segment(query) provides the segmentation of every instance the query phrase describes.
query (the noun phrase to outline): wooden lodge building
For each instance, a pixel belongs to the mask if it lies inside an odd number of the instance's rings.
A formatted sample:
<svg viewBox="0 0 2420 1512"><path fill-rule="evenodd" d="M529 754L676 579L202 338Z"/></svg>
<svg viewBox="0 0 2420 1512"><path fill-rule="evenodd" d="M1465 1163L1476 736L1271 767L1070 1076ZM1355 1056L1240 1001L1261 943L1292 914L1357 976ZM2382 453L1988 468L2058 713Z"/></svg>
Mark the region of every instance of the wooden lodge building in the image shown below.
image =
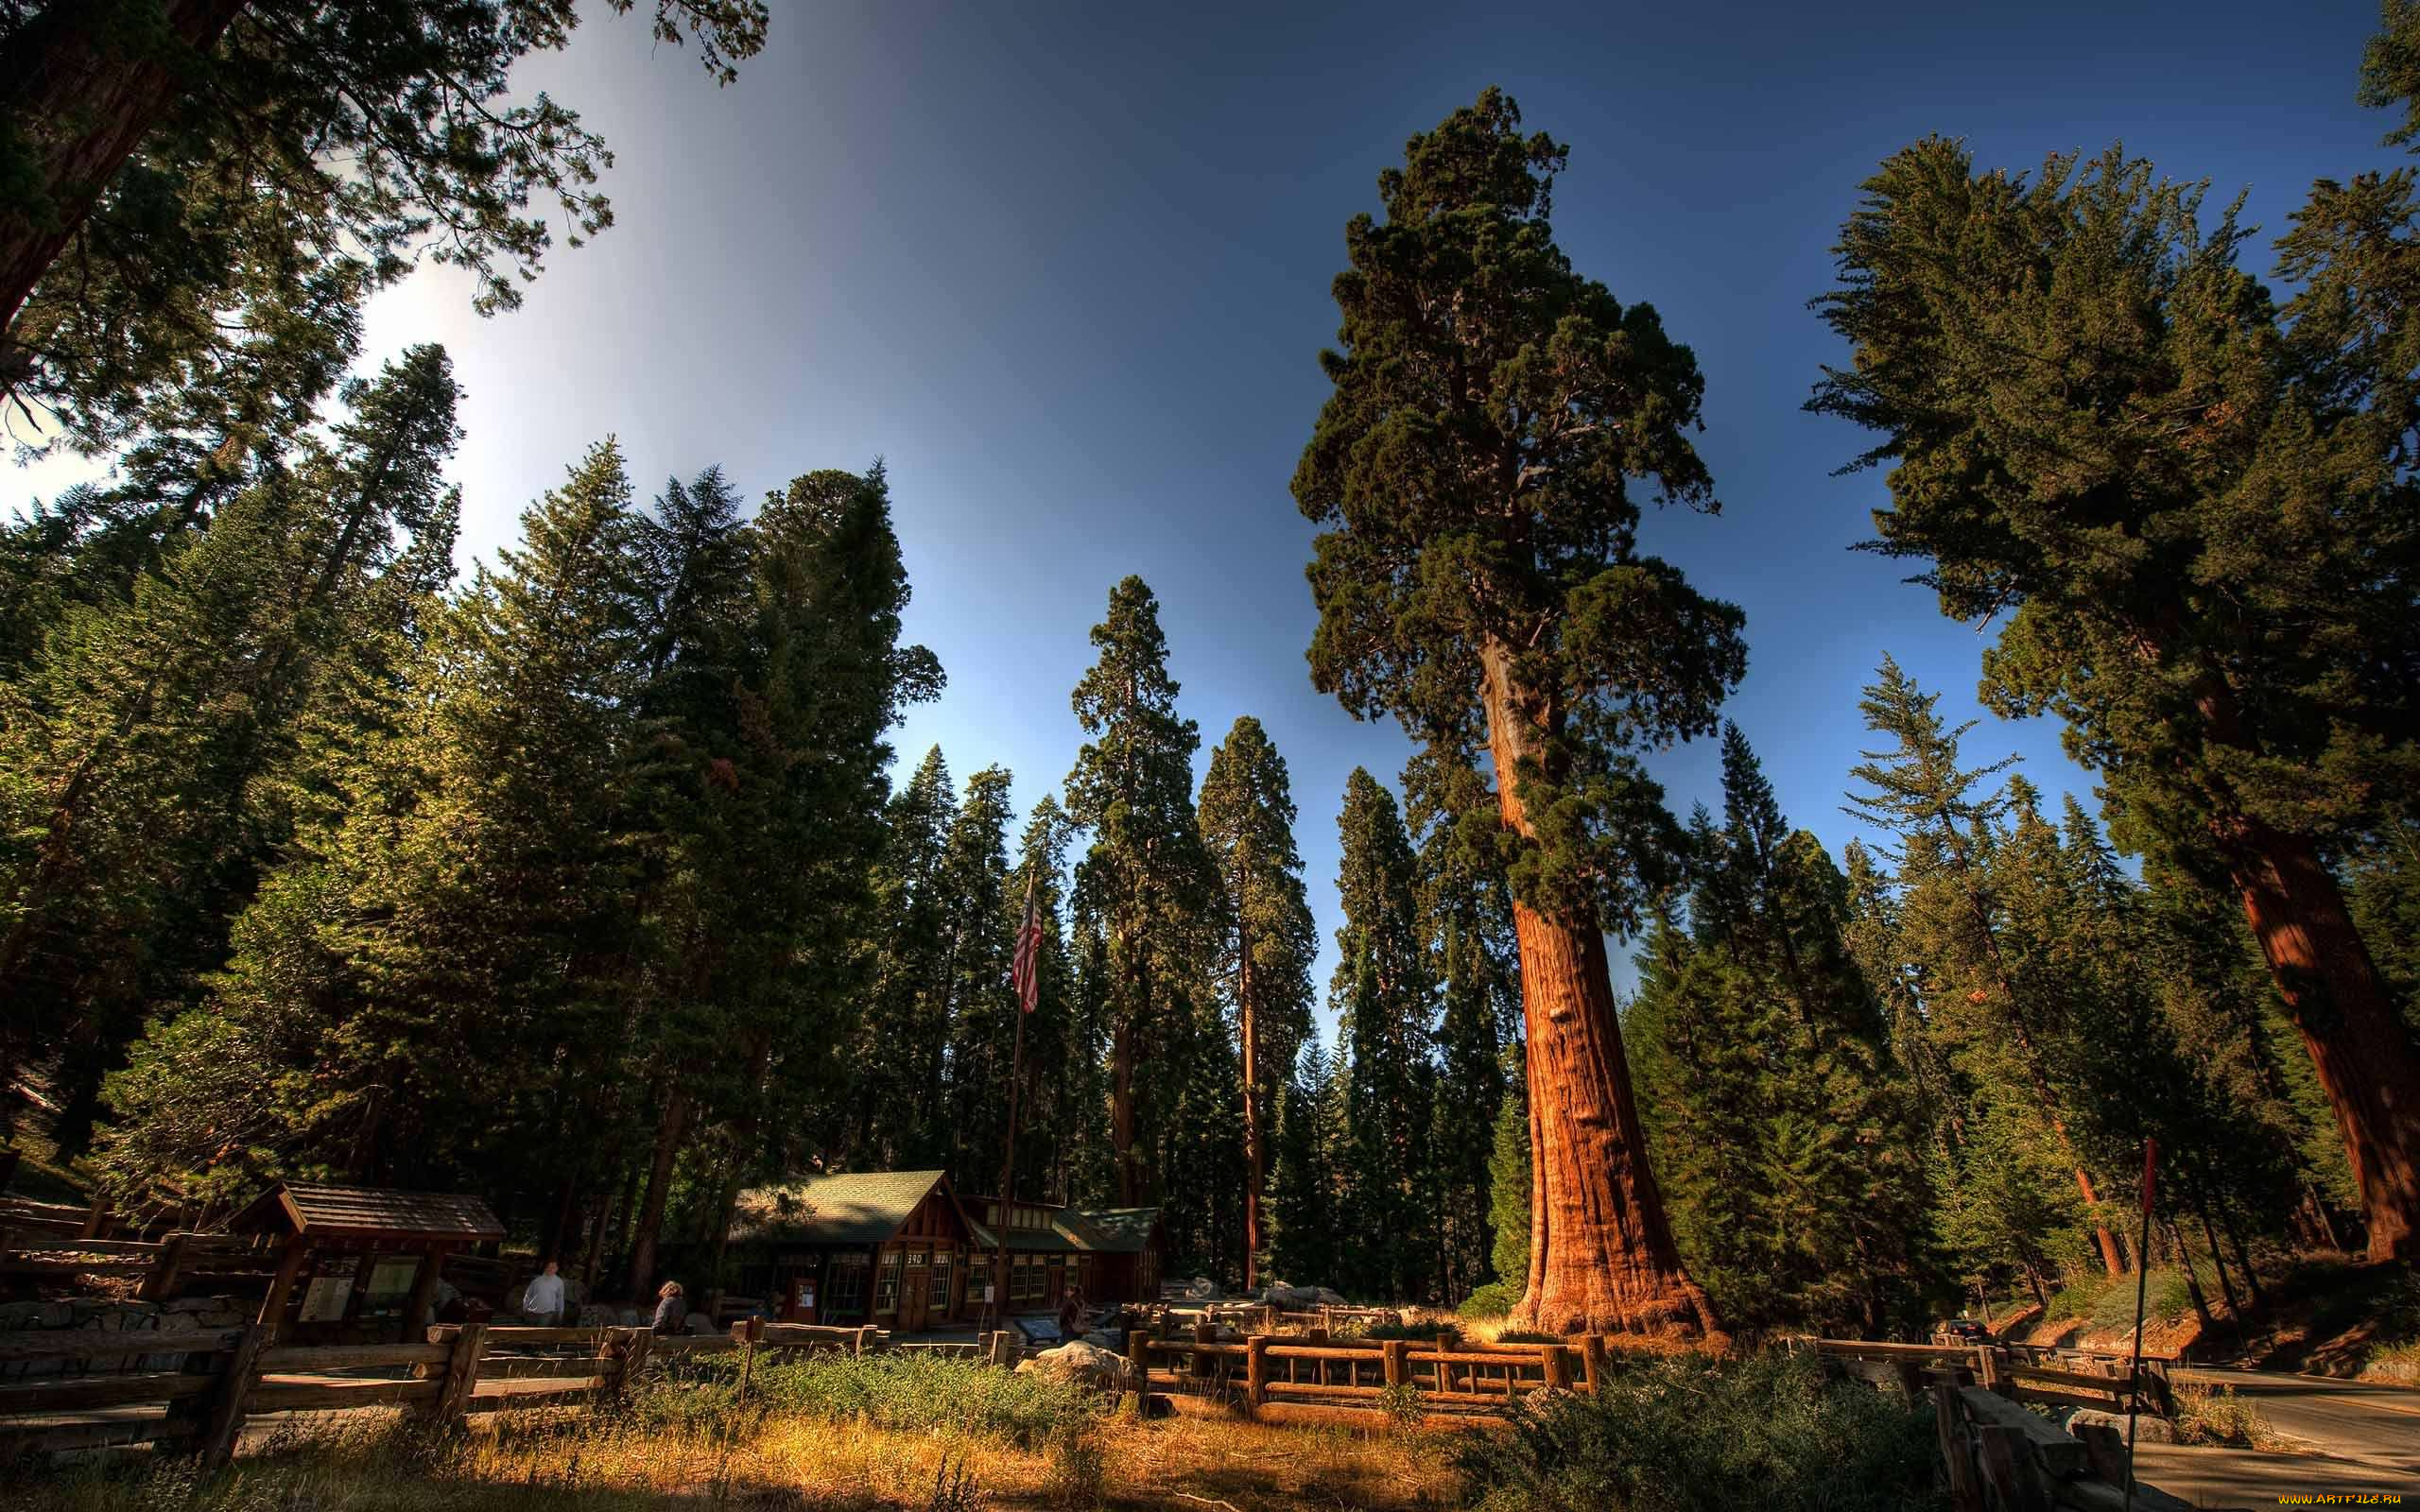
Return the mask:
<svg viewBox="0 0 2420 1512"><path fill-rule="evenodd" d="M777 1316L786 1321L872 1325L908 1332L972 1327L982 1314L985 1287L993 1283L996 1226L1004 1221L997 1198L959 1198L942 1170L831 1175L740 1194L726 1248L737 1293L769 1297ZM1164 1238L1157 1209L1079 1210L1063 1205L1015 1201L1005 1215L1011 1275L1005 1311L1035 1313L1055 1310L1072 1284L1091 1302L1140 1301L1157 1296Z"/></svg>

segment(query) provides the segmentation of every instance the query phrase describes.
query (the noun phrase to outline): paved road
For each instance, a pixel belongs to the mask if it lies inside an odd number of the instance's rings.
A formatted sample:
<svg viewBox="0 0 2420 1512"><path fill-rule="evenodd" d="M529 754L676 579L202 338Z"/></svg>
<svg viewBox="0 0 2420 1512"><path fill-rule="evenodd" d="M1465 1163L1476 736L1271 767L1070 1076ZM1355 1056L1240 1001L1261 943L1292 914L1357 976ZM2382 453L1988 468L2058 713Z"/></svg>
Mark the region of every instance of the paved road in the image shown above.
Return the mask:
<svg viewBox="0 0 2420 1512"><path fill-rule="evenodd" d="M2272 1452L2145 1444L2137 1448L2137 1471L2145 1481L2198 1505L2233 1508L2273 1507L2284 1498L2325 1492L2401 1493L2420 1506L2420 1390L2301 1375L2193 1367L2178 1372L2178 1380L2196 1385L2229 1388L2255 1407L2278 1433L2296 1441L2296 1452Z"/></svg>

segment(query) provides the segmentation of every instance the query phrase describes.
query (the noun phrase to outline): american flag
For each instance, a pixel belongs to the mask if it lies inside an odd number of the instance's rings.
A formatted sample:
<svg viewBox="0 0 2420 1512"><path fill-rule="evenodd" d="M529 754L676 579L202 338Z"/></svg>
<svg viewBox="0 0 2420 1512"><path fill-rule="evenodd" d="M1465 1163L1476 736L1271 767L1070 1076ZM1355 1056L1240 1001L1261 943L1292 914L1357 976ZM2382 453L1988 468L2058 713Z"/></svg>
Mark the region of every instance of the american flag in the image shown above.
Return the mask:
<svg viewBox="0 0 2420 1512"><path fill-rule="evenodd" d="M1038 1003L1039 985L1038 954L1042 931L1035 880L1029 877L1024 921L1019 932L1012 963L1012 981L1026 1013L1034 1013Z"/></svg>

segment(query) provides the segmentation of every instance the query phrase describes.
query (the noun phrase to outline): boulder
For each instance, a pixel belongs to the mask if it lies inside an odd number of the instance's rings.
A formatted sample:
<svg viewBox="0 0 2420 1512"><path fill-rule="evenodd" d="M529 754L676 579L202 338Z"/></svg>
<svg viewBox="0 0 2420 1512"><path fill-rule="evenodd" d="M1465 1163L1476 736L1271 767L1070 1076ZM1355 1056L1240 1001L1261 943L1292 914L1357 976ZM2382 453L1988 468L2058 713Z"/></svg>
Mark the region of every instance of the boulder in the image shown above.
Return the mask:
<svg viewBox="0 0 2420 1512"><path fill-rule="evenodd" d="M1197 1277L1185 1284L1184 1295L1193 1300L1205 1300L1218 1299L1223 1297L1222 1288L1214 1280L1205 1277Z"/></svg>
<svg viewBox="0 0 2420 1512"><path fill-rule="evenodd" d="M600 1304L591 1303L581 1306L578 1311L576 1326L583 1328L615 1327L619 1317L615 1310Z"/></svg>
<svg viewBox="0 0 2420 1512"><path fill-rule="evenodd" d="M2119 1436L2122 1445L2127 1420L2124 1415L2097 1409L2078 1409L2069 1416L2064 1427L2072 1435L2082 1438L2090 1428L2112 1428ZM2174 1425L2169 1419L2148 1414L2139 1414L2135 1420L2135 1442L2172 1444L2177 1441Z"/></svg>
<svg viewBox="0 0 2420 1512"><path fill-rule="evenodd" d="M715 1325L712 1319L702 1313L691 1313L687 1318L687 1331L690 1334L700 1336L713 1335L721 1332Z"/></svg>
<svg viewBox="0 0 2420 1512"><path fill-rule="evenodd" d="M1058 1379L1074 1381L1103 1390L1127 1390L1132 1369L1131 1363L1121 1354L1080 1339L1033 1354L1016 1366L1018 1371L1046 1375Z"/></svg>

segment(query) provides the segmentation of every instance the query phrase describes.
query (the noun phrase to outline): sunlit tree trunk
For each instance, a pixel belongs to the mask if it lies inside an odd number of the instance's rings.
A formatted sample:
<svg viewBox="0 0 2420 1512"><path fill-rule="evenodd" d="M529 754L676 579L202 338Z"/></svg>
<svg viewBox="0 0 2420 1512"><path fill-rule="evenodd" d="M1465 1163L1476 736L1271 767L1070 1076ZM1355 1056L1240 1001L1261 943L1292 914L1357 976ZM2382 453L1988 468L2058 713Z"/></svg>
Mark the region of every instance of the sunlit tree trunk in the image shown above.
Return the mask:
<svg viewBox="0 0 2420 1512"><path fill-rule="evenodd" d="M1711 1306L1683 1267L1648 1156L1619 1034L1602 933L1543 915L1516 900L1514 906L1527 1043L1532 1166L1531 1243L1527 1291L1512 1314L1518 1325L1548 1332L1716 1332ZM1490 644L1484 655L1486 705L1501 822L1526 835L1533 834L1513 778L1529 752L1537 716L1515 697L1504 647Z"/></svg>

